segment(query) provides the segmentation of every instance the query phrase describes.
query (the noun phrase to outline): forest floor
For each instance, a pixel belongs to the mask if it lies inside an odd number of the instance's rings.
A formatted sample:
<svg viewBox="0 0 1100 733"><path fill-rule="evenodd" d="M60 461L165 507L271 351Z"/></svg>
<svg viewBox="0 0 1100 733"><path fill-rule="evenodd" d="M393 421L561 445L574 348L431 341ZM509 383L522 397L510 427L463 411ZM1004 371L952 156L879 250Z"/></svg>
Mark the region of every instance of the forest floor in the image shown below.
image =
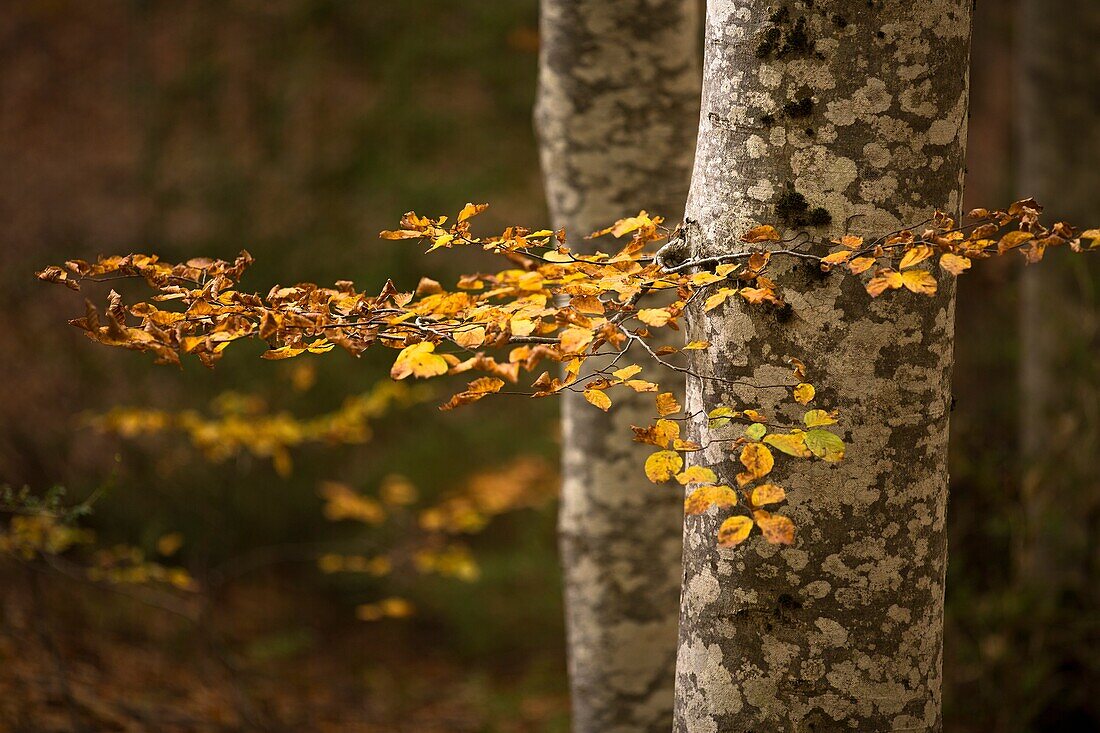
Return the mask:
<svg viewBox="0 0 1100 733"><path fill-rule="evenodd" d="M541 662L486 671L485 663L470 664L432 641L435 631L416 619L365 624L348 615L347 608L313 593L296 593L286 579L272 578L236 588L194 619L155 609L122 594L7 565L0 581L0 732L33 733L264 731L304 731L354 733L513 733L567 730L567 705L553 653Z"/></svg>

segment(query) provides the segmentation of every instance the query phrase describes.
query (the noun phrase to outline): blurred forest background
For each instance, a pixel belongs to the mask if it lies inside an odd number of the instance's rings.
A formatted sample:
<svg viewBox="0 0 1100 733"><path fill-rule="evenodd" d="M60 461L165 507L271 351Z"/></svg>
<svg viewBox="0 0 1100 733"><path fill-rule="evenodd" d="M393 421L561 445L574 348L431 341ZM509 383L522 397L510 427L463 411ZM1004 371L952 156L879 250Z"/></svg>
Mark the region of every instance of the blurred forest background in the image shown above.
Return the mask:
<svg viewBox="0 0 1100 733"><path fill-rule="evenodd" d="M436 399L413 395L376 411L388 363L338 354L283 363L262 362L243 345L211 372L192 362L180 371L92 345L66 324L80 301L32 277L45 264L103 253L156 252L171 261L202 255L230 258L246 247L258 261L244 281L250 287L350 279L368 289L390 277L408 289L424 272L444 281L480 265L466 256L424 257L417 247L376 238L406 211L453 214L467 201L490 201L479 227L547 223L531 120L538 45L536 0L102 0L5 3L0 13L0 312L0 485L67 488L69 502L97 496L93 514L81 521L114 556L187 569L186 589L84 580L62 555L45 564L0 556L0 731L198 730L492 732L568 730L561 601L555 545L556 404L501 400L440 416ZM977 268L960 287L945 674L947 731L1089 730L1098 727L1096 661L1083 651L1100 636L1097 616L1033 602L1017 577L1023 468L1015 458L1018 339L1015 325L1017 261L990 261ZM1002 206L1013 199L1008 0L987 0L977 5L967 205ZM255 416L278 416L269 432L220 457L180 432L157 432L157 416L115 412L114 426L138 435L98 430L90 417L116 410L192 411L216 437ZM445 537L430 531L440 512L465 513L467 530Z"/></svg>

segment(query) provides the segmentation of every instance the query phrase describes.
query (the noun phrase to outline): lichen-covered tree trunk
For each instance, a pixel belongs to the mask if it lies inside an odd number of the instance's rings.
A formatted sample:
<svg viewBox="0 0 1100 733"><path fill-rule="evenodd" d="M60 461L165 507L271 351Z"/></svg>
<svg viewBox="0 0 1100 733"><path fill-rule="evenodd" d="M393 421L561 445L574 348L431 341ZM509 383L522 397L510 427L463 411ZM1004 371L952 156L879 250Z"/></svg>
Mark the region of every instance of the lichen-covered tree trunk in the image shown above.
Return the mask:
<svg viewBox="0 0 1100 733"><path fill-rule="evenodd" d="M572 247L584 250L586 234L645 208L676 223L686 201L698 114L700 84L697 0L542 0L539 94L536 114L549 206L555 227L567 227ZM648 483L642 469L647 452L631 444L630 424L643 424L653 413L652 394L619 400L610 415L600 414L576 395L567 395L563 405L563 489L560 524L574 730L580 733L636 733L668 730L671 719L679 592L682 504L677 492Z"/></svg>
<svg viewBox="0 0 1100 733"><path fill-rule="evenodd" d="M946 555L947 447L953 331L954 283L943 277L934 299L898 291L872 301L854 275L822 274L788 259L775 276L791 309L763 309L730 302L717 311L692 313L691 336L714 344L693 366L700 378L688 377L686 412L754 403L783 423L799 421L788 390L736 388L706 378L747 379L763 385L782 384L791 378L786 356L804 360L818 394L812 406L838 410L848 452L841 463L780 461L773 475L788 493L788 513L799 527L795 545L780 549L756 536L733 550L717 548L714 535L721 518L714 511L684 521L684 570L674 730L701 733L780 731L939 731L942 623ZM782 3L759 0L709 0L706 26L702 114L687 216L692 254L724 254L739 250L739 235L759 222L781 225L788 236L801 229L820 237L881 234L922 221L938 208L951 212L960 208L966 126L971 0L804 0ZM723 483L733 484L738 471L727 441L692 455L692 462L718 468ZM807 227L806 218L821 221L827 211L832 223ZM692 422L696 437L706 430L706 418Z"/></svg>
<svg viewBox="0 0 1100 733"><path fill-rule="evenodd" d="M1087 575L1090 552L1088 517L1097 510L1097 488L1100 483L1100 366L1095 359L1100 338L1100 260L1055 252L1038 267L1027 268L1021 288L1021 445L1025 468L1024 499L1028 525L1022 562L1023 577L1050 607L1069 600L1060 596L1068 591L1083 608L1090 607L1081 592L1091 593ZM1018 191L1043 203L1051 217L1089 228L1100 223L1100 96L1100 60L1095 41L1100 34L1100 4L1094 0L1020 0L1017 33L1017 109Z"/></svg>

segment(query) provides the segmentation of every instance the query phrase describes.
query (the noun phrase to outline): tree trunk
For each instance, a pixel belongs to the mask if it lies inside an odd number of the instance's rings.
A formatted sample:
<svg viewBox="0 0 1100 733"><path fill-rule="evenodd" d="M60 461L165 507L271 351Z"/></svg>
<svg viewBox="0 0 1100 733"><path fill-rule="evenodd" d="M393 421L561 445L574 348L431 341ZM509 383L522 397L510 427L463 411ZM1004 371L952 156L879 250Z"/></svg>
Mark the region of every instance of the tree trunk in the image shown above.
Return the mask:
<svg viewBox="0 0 1100 733"><path fill-rule="evenodd" d="M941 730L942 619L946 555L947 447L953 331L954 282L942 277L935 298L899 292L871 300L855 275L824 275L788 260L771 264L791 312L734 303L708 313L692 312L691 336L713 343L692 366L701 378L688 377L686 413L727 405L759 405L770 418L798 422L788 390L729 388L707 376L777 385L790 379L786 356L802 358L819 393L813 406L838 409L848 452L841 463L778 461L774 476L788 492L788 513L799 527L795 545L781 549L756 535L735 549L717 548L714 534L725 513L688 517L684 528L684 566L674 730L697 732ZM805 213L796 193L831 215L831 224L809 229L815 236L875 235L920 222L938 208L951 212L960 208L968 90L971 0L802 0L779 5L758 0L709 0L706 26L702 114L687 216L693 255L727 254L745 246L737 238L754 224L787 222L787 237ZM721 482L733 485L738 470L725 442L692 455L692 462L717 468ZM692 422L696 440L706 432L706 418Z"/></svg>
<svg viewBox="0 0 1100 733"><path fill-rule="evenodd" d="M1100 372L1095 357L1100 338L1100 263L1091 257L1072 257L1060 252L1024 274L1021 292L1021 446L1025 464L1024 497L1028 524L1022 576L1056 606L1060 591L1085 591L1089 545L1086 521L1090 509L1095 511L1100 460ZM1094 43L1100 32L1100 3L1090 0L1021 0L1017 33L1018 131L1018 190L1046 205L1050 215L1087 228L1100 223L1100 99L1100 59Z"/></svg>
<svg viewBox="0 0 1100 733"><path fill-rule="evenodd" d="M573 248L584 250L584 235L644 208L675 222L682 212L690 176L700 92L697 0L542 0L540 78L536 118L549 205L554 226L567 228ZM575 395L568 395L563 404L563 489L560 524L574 730L580 733L631 733L668 730L671 719L680 573L682 506L677 492L648 483L641 469L648 451L630 444L630 424L645 424L653 411L652 395L619 399L610 415L603 415Z"/></svg>

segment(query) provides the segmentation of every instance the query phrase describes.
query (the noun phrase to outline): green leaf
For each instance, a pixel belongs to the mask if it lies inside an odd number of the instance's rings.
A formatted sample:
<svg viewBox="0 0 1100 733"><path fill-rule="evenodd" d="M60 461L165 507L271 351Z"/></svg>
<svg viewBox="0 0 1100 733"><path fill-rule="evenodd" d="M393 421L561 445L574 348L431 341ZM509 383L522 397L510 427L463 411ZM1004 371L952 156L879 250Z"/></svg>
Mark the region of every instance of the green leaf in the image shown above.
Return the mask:
<svg viewBox="0 0 1100 733"><path fill-rule="evenodd" d="M845 444L838 436L824 429L814 429L805 433L805 442L810 451L816 456L826 461L834 462L843 459L845 452Z"/></svg>
<svg viewBox="0 0 1100 733"><path fill-rule="evenodd" d="M732 418L740 417L740 413L727 406L719 406L708 412L709 424L709 428L713 429L723 427L729 424Z"/></svg>
<svg viewBox="0 0 1100 733"><path fill-rule="evenodd" d="M745 436L754 441L759 441L764 436L768 429L762 424L757 422L750 425L745 431Z"/></svg>

